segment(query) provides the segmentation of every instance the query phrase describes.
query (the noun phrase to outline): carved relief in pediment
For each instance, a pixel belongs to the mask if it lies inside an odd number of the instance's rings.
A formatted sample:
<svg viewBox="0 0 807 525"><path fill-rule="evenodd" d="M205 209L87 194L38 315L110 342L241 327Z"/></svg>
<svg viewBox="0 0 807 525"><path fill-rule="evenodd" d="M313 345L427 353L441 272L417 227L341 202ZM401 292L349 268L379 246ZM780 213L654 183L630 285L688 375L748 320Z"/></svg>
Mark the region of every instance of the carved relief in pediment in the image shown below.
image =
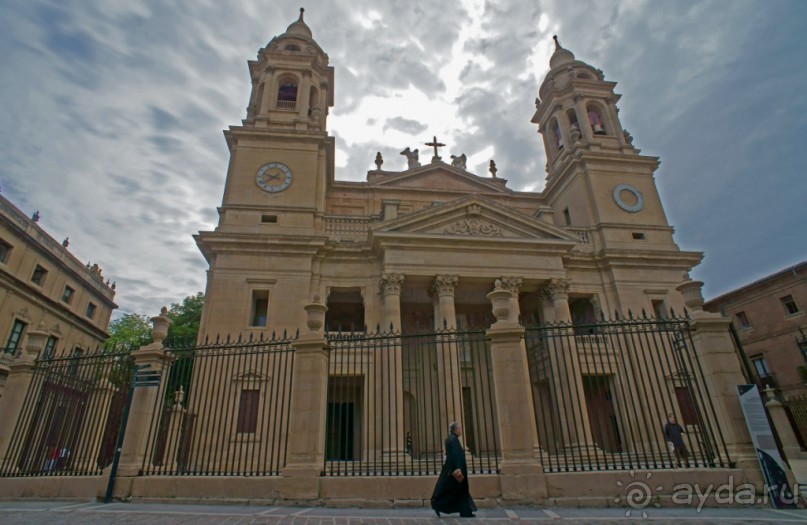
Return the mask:
<svg viewBox="0 0 807 525"><path fill-rule="evenodd" d="M472 217L467 217L457 221L444 229L443 233L459 235L479 236L504 237L501 228L493 224L478 218Z"/></svg>

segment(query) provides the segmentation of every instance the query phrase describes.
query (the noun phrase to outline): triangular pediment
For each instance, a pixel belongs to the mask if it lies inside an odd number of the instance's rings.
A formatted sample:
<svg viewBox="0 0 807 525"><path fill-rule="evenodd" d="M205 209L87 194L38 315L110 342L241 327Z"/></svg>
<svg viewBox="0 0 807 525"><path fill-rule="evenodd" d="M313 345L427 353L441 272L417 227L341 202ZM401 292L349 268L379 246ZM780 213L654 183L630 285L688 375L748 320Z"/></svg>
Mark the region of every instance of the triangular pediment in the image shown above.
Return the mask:
<svg viewBox="0 0 807 525"><path fill-rule="evenodd" d="M480 177L463 169L452 166L442 162L435 162L430 164L411 169L404 172L371 172L370 181L372 185L387 188L403 188L479 192L486 192L509 193L505 186L506 182L504 179L495 179L491 177Z"/></svg>
<svg viewBox="0 0 807 525"><path fill-rule="evenodd" d="M486 197L479 195L472 195L428 208L405 216L379 223L371 229L376 236L395 233L404 234L417 234L425 236L468 237L495 239L518 239L542 241L579 242L575 236L565 230L538 220L521 212L515 211Z"/></svg>

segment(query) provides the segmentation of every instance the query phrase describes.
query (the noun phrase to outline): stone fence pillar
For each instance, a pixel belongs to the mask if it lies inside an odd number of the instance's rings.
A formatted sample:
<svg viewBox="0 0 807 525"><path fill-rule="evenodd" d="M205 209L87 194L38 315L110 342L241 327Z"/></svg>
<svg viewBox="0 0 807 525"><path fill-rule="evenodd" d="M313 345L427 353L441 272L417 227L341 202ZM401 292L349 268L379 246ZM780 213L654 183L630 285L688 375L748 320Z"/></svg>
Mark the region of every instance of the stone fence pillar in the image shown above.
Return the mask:
<svg viewBox="0 0 807 525"><path fill-rule="evenodd" d="M134 389L117 472L113 496L117 498L128 498L131 494L132 479L140 474L146 454L146 446L155 412L162 409L156 398L163 388L145 387ZM162 373L166 359L165 350L162 343L166 337L171 321L167 316L167 308L163 307L160 315L151 318L153 326L151 333L153 342L132 352L135 366L152 372L156 371ZM161 382L167 381L165 374L161 374Z"/></svg>
<svg viewBox="0 0 807 525"><path fill-rule="evenodd" d="M704 301L701 293L702 282L687 280L676 288L684 297L685 303L690 312L693 344L702 368L704 379L709 388L717 419L714 426L720 429L731 459L739 468L744 469L756 479L761 480L758 462L739 400L737 385L746 383L729 329L731 319L701 310Z"/></svg>
<svg viewBox="0 0 807 525"><path fill-rule="evenodd" d="M301 335L292 345L295 351L295 360L292 380L288 447L287 452L287 463L281 474L287 479L280 485L281 498L288 500L313 500L319 498L319 481L324 465L328 375L329 371L328 345L322 330L327 307L319 303L316 296L314 302L305 307L308 314L308 333Z"/></svg>
<svg viewBox="0 0 807 525"><path fill-rule="evenodd" d="M0 464L4 463L12 436L24 407L24 403L33 379L36 359L44 347L49 334L44 330L44 326L41 322L36 330L28 332L27 341L22 353L10 365L3 395L0 399Z"/></svg>
<svg viewBox="0 0 807 525"><path fill-rule="evenodd" d="M490 351L497 419L501 448L501 461L499 467L501 478L502 501L526 504L536 504L544 502L547 496L546 478L537 453L539 446L524 338L524 329L516 322L509 320L512 292L503 288L501 282L497 279L494 290L487 295L493 306L493 313L497 320L487 332L492 345Z"/></svg>

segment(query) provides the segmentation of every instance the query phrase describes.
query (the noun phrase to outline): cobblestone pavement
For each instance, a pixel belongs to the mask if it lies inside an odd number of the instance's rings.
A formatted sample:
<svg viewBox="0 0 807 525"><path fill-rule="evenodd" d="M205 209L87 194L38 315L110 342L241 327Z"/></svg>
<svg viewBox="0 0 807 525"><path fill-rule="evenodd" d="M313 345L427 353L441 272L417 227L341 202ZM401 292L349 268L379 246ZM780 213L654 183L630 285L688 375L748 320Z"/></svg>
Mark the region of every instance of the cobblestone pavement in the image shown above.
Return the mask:
<svg viewBox="0 0 807 525"><path fill-rule="evenodd" d="M532 523L572 522L577 524L632 523L639 521L667 524L756 524L807 523L807 510L778 510L763 508L710 508L699 511L689 508L669 508L657 509L633 510L626 516L627 509L609 508L508 508L480 509L476 519L460 520L456 517L436 518L429 509L420 508L398 509L350 509L243 506L119 503L104 504L96 502L24 502L0 501L0 522L4 525L31 524L157 524L164 525L187 524L214 524L243 525L251 524L292 525L414 525L427 524L448 525L487 523L498 525L521 522Z"/></svg>

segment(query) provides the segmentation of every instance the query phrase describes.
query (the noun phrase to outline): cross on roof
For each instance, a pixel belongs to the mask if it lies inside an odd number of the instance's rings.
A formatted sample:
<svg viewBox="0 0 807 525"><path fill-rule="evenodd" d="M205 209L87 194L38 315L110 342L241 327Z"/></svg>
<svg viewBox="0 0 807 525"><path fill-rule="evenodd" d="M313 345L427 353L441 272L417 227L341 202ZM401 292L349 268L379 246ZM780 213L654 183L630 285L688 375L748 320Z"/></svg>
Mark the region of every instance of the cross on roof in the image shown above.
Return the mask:
<svg viewBox="0 0 807 525"><path fill-rule="evenodd" d="M432 162L436 162L441 160L441 158L438 154L438 147L443 147L446 145L437 141L436 136L434 136L433 141L429 143L425 143L425 145L434 147L434 155L432 159Z"/></svg>

